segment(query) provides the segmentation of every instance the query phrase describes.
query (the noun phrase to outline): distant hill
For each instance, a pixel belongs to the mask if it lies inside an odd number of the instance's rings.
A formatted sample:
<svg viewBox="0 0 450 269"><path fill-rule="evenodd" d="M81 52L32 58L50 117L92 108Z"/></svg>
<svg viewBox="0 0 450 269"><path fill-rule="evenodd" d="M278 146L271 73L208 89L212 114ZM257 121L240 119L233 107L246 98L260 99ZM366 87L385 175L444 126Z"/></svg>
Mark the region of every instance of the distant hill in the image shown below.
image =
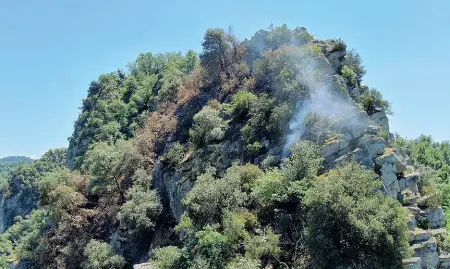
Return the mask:
<svg viewBox="0 0 450 269"><path fill-rule="evenodd" d="M8 156L10 157L1 158L0 161L0 183L6 181L8 176L9 171L10 171L15 168L22 164L26 163L30 163L34 161L33 159L25 156Z"/></svg>
<svg viewBox="0 0 450 269"><path fill-rule="evenodd" d="M25 156L7 156L9 157L0 158L0 163L17 163L19 162L24 163L28 163L33 162L33 159Z"/></svg>

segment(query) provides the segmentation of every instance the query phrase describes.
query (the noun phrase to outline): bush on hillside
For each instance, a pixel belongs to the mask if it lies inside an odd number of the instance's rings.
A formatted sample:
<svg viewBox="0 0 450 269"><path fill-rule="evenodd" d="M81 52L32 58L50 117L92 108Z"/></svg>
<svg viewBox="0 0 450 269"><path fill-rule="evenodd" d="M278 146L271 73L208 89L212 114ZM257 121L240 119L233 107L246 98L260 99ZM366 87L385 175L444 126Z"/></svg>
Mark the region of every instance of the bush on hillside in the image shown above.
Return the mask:
<svg viewBox="0 0 450 269"><path fill-rule="evenodd" d="M384 195L380 190L380 181L374 180L376 176L373 171L367 170L355 163L350 163L329 172L327 175L318 178L312 188L307 191L305 199L305 205L307 209L307 244L315 266L319 268L332 268L352 266L367 268L402 268L402 259L408 254L408 245L406 219L403 208L397 201Z"/></svg>

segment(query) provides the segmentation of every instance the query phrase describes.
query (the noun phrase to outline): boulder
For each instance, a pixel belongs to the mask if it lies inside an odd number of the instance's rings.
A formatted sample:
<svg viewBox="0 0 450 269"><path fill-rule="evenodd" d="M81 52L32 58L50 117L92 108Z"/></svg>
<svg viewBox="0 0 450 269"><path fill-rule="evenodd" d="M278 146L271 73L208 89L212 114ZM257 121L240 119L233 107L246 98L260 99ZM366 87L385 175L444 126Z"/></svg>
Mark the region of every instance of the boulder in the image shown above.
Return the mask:
<svg viewBox="0 0 450 269"><path fill-rule="evenodd" d="M153 266L149 263L144 263L140 264L137 264L133 265L133 269L155 269L157 268Z"/></svg>
<svg viewBox="0 0 450 269"><path fill-rule="evenodd" d="M426 210L425 208L426 216L427 220L428 218L430 228L435 229L445 227L446 222L445 219L444 213L442 208L427 208Z"/></svg>
<svg viewBox="0 0 450 269"><path fill-rule="evenodd" d="M399 184L397 180L396 179L393 183L387 186L385 186L386 192L386 194L395 199L399 198L398 197L399 191L400 193L400 188Z"/></svg>
<svg viewBox="0 0 450 269"><path fill-rule="evenodd" d="M360 101L361 103L361 89L357 87L352 87L354 88L349 89L349 94L354 101L359 103Z"/></svg>
<svg viewBox="0 0 450 269"><path fill-rule="evenodd" d="M381 127L388 132L389 132L389 121L385 112L384 111L380 111L369 116L370 120L375 124Z"/></svg>
<svg viewBox="0 0 450 269"><path fill-rule="evenodd" d="M421 269L421 258L419 257L414 257L412 258L404 259L402 262L405 269Z"/></svg>
<svg viewBox="0 0 450 269"><path fill-rule="evenodd" d="M340 140L339 143L339 149L340 151L344 150L350 146L350 139L348 139L348 140L344 138Z"/></svg>
<svg viewBox="0 0 450 269"><path fill-rule="evenodd" d="M437 229L430 229L430 231L432 235L432 236L436 237L440 237L444 236L447 232L445 228L441 228Z"/></svg>
<svg viewBox="0 0 450 269"><path fill-rule="evenodd" d="M321 150L322 152L322 156L326 158L331 156L335 154L339 151L340 147L340 141L338 140L334 140L336 141L332 141L323 145Z"/></svg>
<svg viewBox="0 0 450 269"><path fill-rule="evenodd" d="M450 268L450 253L440 253L439 257L439 261L438 268L441 269L446 269Z"/></svg>
<svg viewBox="0 0 450 269"><path fill-rule="evenodd" d="M417 222L415 217L414 215L410 215L408 216L408 220L407 222L408 228L410 231L414 231L415 230L417 226Z"/></svg>
<svg viewBox="0 0 450 269"><path fill-rule="evenodd" d="M186 195L192 188L194 184L191 180L186 180L183 172L177 172L173 173L164 171L164 166L160 163L158 163L155 170L155 188L159 189L163 200L169 202L169 207L172 215L177 221L180 221L181 217L185 210L183 206L182 201ZM187 166L183 169L189 170L189 162L182 164Z"/></svg>
<svg viewBox="0 0 450 269"><path fill-rule="evenodd" d="M404 175L404 177L399 180L400 187L402 191L404 190L408 190L415 194L419 193L418 192L418 185L417 185L419 178L419 174L417 173L414 173L410 174Z"/></svg>
<svg viewBox="0 0 450 269"><path fill-rule="evenodd" d="M400 193L398 196L400 202L404 205L411 205L416 204L417 200L418 200L418 196L410 191L411 190L402 190L404 191L400 191ZM400 181L398 181L399 183L400 186ZM401 189L401 186L400 187Z"/></svg>
<svg viewBox="0 0 450 269"><path fill-rule="evenodd" d="M398 154L394 152L392 152L388 154L385 154L375 159L375 163L379 166L381 166L387 163L393 166L392 172L397 174L402 173L406 171L406 164L403 163L402 157Z"/></svg>
<svg viewBox="0 0 450 269"><path fill-rule="evenodd" d="M407 211L415 216L423 215L427 213L419 208L420 207L414 206L407 206L404 208L408 210Z"/></svg>
<svg viewBox="0 0 450 269"><path fill-rule="evenodd" d="M397 179L397 176L395 172L396 170L395 165L391 163L385 162L382 166L380 172L381 170L381 179L385 188L387 194L393 198L397 198L398 194L401 190L399 182Z"/></svg>
<svg viewBox="0 0 450 269"><path fill-rule="evenodd" d="M414 242L421 242L426 241L430 239L432 235L430 231L428 230L424 230L419 228L414 231L413 230L414 238Z"/></svg>
<svg viewBox="0 0 450 269"><path fill-rule="evenodd" d="M341 64L342 58L345 57L346 53L346 50L336 50L326 54L326 56L331 65L336 72L337 72Z"/></svg>
<svg viewBox="0 0 450 269"><path fill-rule="evenodd" d="M372 135L365 135L357 141L357 145L360 150L354 151L355 155L355 160L365 166L371 168L373 164L375 158L383 153L385 149L386 145L386 141L380 137Z"/></svg>
<svg viewBox="0 0 450 269"><path fill-rule="evenodd" d="M370 121L365 111L356 109L352 112L351 111L351 116L347 117L340 122L341 128L342 128L344 133L349 133L353 139L358 139L362 137L366 132L369 124L370 124Z"/></svg>
<svg viewBox="0 0 450 269"><path fill-rule="evenodd" d="M366 131L368 134L377 135L379 133L380 129L380 127L376 125L370 125L368 126L367 127Z"/></svg>
<svg viewBox="0 0 450 269"><path fill-rule="evenodd" d="M411 165L412 163L412 161L408 155L406 149L402 148L400 148L399 147L398 152L401 156L403 160L406 165Z"/></svg>
<svg viewBox="0 0 450 269"><path fill-rule="evenodd" d="M422 268L436 268L437 265L439 261L439 257L437 251L437 242L436 238L432 237L430 239L424 242L412 245L412 248L416 257L420 257L421 259L421 264Z"/></svg>
<svg viewBox="0 0 450 269"><path fill-rule="evenodd" d="M390 163L383 163L380 170L381 174L382 181L385 186L389 186L390 185L394 182L397 181L397 176L395 172L396 170L395 165ZM399 187L400 189L400 184Z"/></svg>

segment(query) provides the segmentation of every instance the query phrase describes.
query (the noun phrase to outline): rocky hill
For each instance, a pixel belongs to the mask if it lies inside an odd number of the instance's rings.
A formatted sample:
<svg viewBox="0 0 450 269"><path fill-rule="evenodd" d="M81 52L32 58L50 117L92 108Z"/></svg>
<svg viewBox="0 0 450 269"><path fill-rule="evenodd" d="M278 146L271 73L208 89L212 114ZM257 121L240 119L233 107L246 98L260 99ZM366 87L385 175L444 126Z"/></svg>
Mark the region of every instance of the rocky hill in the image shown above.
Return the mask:
<svg viewBox="0 0 450 269"><path fill-rule="evenodd" d="M17 268L223 268L450 268L450 249L441 192L430 174L409 157L410 148L403 146L389 130L388 114L392 114L390 105L377 90L361 84L365 70L359 55L339 39L317 40L301 26L293 30L284 25L259 31L240 43L233 34L220 29L209 29L205 35L200 56L192 50L186 53L142 54L128 66L129 70L104 74L91 83L70 139L66 164L64 150L51 151L40 160L15 172L3 194L3 221L5 230L0 239L0 264Z"/></svg>

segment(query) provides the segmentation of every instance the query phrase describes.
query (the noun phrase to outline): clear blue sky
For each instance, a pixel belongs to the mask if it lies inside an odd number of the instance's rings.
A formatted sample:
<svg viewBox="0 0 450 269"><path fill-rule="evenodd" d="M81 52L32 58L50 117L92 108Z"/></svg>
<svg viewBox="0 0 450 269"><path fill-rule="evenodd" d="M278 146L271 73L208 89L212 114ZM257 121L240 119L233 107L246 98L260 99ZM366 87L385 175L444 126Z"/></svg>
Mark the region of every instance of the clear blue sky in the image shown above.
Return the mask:
<svg viewBox="0 0 450 269"><path fill-rule="evenodd" d="M11 0L0 0L0 156L15 155L41 156L48 148L67 146L82 98L86 95L89 83L103 73L123 68L141 52L187 51L190 47L200 52L203 34L207 28L232 26L236 34L241 40L250 36L259 29L266 28L272 23L276 25L286 23L291 27L304 26L315 36L322 39L339 37L345 40L349 47L355 48L363 58L368 71L365 80L366 84L378 88L393 105L395 116L391 117L391 130L408 137L416 137L422 133L431 134L438 140L450 140L450 125L447 117L450 113L450 85L449 81L450 45L450 0L431 0L359 1L334 0L324 1L303 0L287 1L238 0L234 1L154 1L80 0L76 1L46 0L21 1Z"/></svg>

